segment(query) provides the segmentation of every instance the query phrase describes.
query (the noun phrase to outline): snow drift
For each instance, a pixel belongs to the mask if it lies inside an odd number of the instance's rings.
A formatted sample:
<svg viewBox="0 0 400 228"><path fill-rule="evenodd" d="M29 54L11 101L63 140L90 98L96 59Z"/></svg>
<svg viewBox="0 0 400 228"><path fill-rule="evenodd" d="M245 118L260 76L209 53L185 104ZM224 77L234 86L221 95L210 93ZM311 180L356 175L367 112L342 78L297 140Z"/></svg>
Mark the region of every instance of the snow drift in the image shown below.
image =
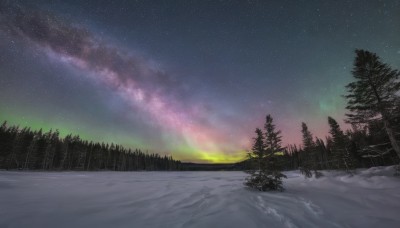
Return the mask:
<svg viewBox="0 0 400 228"><path fill-rule="evenodd" d="M8 172L4 171L0 172L0 227L247 227L398 227L400 223L400 178L393 176L393 167L378 167L365 170L358 170L356 175L350 176L340 172L324 172L325 176L319 179L305 179L296 171L286 172L288 179L284 180L285 192L260 192L247 189L243 184L246 174L242 172Z"/></svg>

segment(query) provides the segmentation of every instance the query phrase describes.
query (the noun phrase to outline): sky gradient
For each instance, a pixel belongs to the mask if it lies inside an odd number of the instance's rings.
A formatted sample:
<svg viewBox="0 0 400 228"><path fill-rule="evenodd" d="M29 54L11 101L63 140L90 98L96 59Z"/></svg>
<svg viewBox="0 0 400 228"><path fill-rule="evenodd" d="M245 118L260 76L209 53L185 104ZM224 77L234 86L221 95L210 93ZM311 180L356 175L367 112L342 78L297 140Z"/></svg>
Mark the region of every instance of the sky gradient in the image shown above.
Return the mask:
<svg viewBox="0 0 400 228"><path fill-rule="evenodd" d="M272 114L278 129L282 130L284 144L301 142L301 122L306 122L315 136L324 137L328 134L327 116L331 116L343 124L345 101L341 96L345 93L344 86L352 80L351 71L355 48L361 48L375 52L386 62L396 68L400 68L400 1L187 1L37 1L28 4L23 1L0 1L0 120L37 129L59 129L62 135L69 133L78 134L84 139L116 143L154 153L167 154L184 161L222 163L244 160L244 150L249 149L255 128L263 126L266 114Z"/></svg>

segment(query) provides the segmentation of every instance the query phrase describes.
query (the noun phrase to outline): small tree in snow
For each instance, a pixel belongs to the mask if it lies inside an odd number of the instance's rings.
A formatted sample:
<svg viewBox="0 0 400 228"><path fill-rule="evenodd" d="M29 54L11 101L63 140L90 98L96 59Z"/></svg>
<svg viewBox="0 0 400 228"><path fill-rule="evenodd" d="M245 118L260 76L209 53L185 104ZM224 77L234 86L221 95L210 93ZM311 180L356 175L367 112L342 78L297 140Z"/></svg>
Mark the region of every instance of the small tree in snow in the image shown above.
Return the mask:
<svg viewBox="0 0 400 228"><path fill-rule="evenodd" d="M272 118L269 114L266 119L265 129L266 129L265 137L261 129L257 128L255 132L256 134L253 145L252 150L249 154L249 160L253 163L252 168L246 172L250 174L250 176L246 178L246 182L244 184L249 187L256 189L260 191L265 191L276 190L283 191L284 189L282 185L282 178L287 177L281 173L281 168L278 162L277 156L282 154L281 142L280 131L275 131L275 127L272 123Z"/></svg>

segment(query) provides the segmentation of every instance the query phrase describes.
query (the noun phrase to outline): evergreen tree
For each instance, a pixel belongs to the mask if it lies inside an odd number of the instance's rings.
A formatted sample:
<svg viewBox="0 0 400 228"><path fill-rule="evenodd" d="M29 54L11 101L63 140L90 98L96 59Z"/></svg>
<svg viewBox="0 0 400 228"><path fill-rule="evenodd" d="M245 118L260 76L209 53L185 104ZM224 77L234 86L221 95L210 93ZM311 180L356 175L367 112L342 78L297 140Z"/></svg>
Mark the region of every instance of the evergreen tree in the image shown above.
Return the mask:
<svg viewBox="0 0 400 228"><path fill-rule="evenodd" d="M267 148L271 150L273 152L278 152L283 150L283 148L281 146L281 138L282 138L280 129L279 131L277 131L275 130L275 126L273 123L273 118L270 116L272 115L267 115L266 118L266 122L264 126L266 132L265 134L266 140L266 144Z"/></svg>
<svg viewBox="0 0 400 228"><path fill-rule="evenodd" d="M326 143L321 139L317 138L316 140L316 144L317 150L318 150L320 155L321 169L330 169L329 160L330 153L328 149L327 145L330 139L331 138L327 137L327 143Z"/></svg>
<svg viewBox="0 0 400 228"><path fill-rule="evenodd" d="M400 147L399 143L396 139L393 125L396 115L396 110L399 99L398 93L400 89L399 75L400 75L399 71L393 69L388 65L383 63L377 55L368 51L362 50L355 50L356 56L352 73L356 81L350 83L346 86L348 93L346 96L348 104L346 108L351 112L347 116L347 122L354 124L359 123L364 124L377 119L381 119L383 122L385 130L389 138L392 147L400 159Z"/></svg>
<svg viewBox="0 0 400 228"><path fill-rule="evenodd" d="M280 131L276 131L275 128L272 117L269 114L266 118L265 128L266 130L265 137L261 129L257 128L255 132L257 136L254 138L254 142L251 153L249 153L249 158L253 164L253 168L247 171L250 175L246 180L245 185L260 191L265 191L276 190L283 191L284 189L282 185L282 179L287 177L281 173L281 165L278 158L279 156L283 155L283 149L281 146L281 140Z"/></svg>
<svg viewBox="0 0 400 228"><path fill-rule="evenodd" d="M333 162L338 169L346 169L346 171L349 171L354 168L354 160L350 154L348 148L348 140L342 130L341 130L339 125L336 120L331 117L328 117L328 124L329 122L330 129L329 133L331 134L332 140L332 158Z"/></svg>
<svg viewBox="0 0 400 228"><path fill-rule="evenodd" d="M249 158L253 164L253 168L247 171L250 175L246 180L245 185L252 188L257 189L261 191L267 191L267 186L268 178L264 175L265 165L265 156L266 154L265 149L266 147L264 142L265 138L263 132L258 127L255 132L256 134L252 148L251 153L248 153Z"/></svg>
<svg viewBox="0 0 400 228"><path fill-rule="evenodd" d="M312 177L312 172L313 170L316 178L320 177L323 174L317 171L319 160L318 162L316 143L314 142L312 134L308 129L307 125L303 122L302 125L302 129L303 145L304 155L302 160L302 164L300 168L300 170L307 178Z"/></svg>
<svg viewBox="0 0 400 228"><path fill-rule="evenodd" d="M281 145L282 138L280 130L275 130L275 126L273 123L273 119L270 114L266 116L265 131L266 161L267 162L266 167L266 172L268 176L272 179L270 182L270 188L273 190L277 190L284 191L282 184L282 178L287 178L282 172L282 163L283 163L282 159L284 155L283 151L284 149Z"/></svg>

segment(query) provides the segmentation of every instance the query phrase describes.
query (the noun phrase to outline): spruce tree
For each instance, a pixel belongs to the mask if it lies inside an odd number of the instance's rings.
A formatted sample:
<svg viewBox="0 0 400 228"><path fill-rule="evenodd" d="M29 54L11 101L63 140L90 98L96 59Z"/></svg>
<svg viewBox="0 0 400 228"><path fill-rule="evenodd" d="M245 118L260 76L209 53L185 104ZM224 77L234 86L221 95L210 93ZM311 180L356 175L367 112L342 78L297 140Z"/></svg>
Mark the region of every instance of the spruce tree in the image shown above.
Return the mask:
<svg viewBox="0 0 400 228"><path fill-rule="evenodd" d="M277 190L284 191L282 184L282 178L287 178L282 172L282 160L283 152L284 148L282 148L281 143L281 131L275 129L275 125L273 123L273 119L270 114L266 116L265 131L266 161L267 162L266 169L267 174L274 179L270 183L270 188L273 190Z"/></svg>
<svg viewBox="0 0 400 228"><path fill-rule="evenodd" d="M349 152L348 145L348 140L342 130L341 130L339 125L336 120L331 117L328 117L328 122L330 127L330 131L329 132L332 138L332 159L335 167L339 169L344 169L347 171L349 171L354 168L354 160L350 154Z"/></svg>
<svg viewBox="0 0 400 228"><path fill-rule="evenodd" d="M265 191L269 190L268 184L271 179L267 176L265 171L266 165L266 159L265 161L266 153L265 138L263 132L258 127L255 132L256 134L252 148L251 152L248 155L249 159L252 163L252 169L245 171L251 175L246 178L246 182L244 184L249 187L256 189L260 191Z"/></svg>
<svg viewBox="0 0 400 228"><path fill-rule="evenodd" d="M283 149L281 146L281 138L282 138L280 130L276 131L275 129L275 125L273 123L273 118L270 116L272 115L267 115L266 118L266 122L264 126L266 133L265 132L266 141L266 145L271 151L276 152L282 151Z"/></svg>
<svg viewBox="0 0 400 228"><path fill-rule="evenodd" d="M399 143L396 139L394 129L393 122L397 113L396 112L397 106L399 99L398 93L400 89L400 84L399 80L400 72L391 68L390 66L382 62L376 54L363 50L355 50L356 55L354 63L354 67L352 73L355 81L350 83L346 86L348 94L345 96L347 100L347 109L351 112L347 114L349 124L350 123L355 124L359 123L363 124L367 124L371 121L378 119L383 120L384 128L389 138L391 146L400 158L400 147Z"/></svg>
<svg viewBox="0 0 400 228"><path fill-rule="evenodd" d="M304 155L302 160L302 164L300 168L301 173L307 177L307 178L312 177L312 172L313 170L316 178L320 177L323 174L317 171L319 161L318 160L317 156L316 143L314 142L312 134L308 129L307 125L303 122L302 125L302 129L303 145Z"/></svg>
<svg viewBox="0 0 400 228"><path fill-rule="evenodd" d="M269 114L266 118L265 128L267 132L264 134L261 129L257 128L255 132L257 136L254 138L254 142L251 153L249 153L249 160L253 163L252 169L247 171L250 175L246 180L245 185L252 188L256 189L260 191L265 191L276 190L283 191L284 189L282 185L282 179L287 177L281 173L281 165L278 157L283 154L283 149L281 146L281 140L280 131L276 131L275 128L272 117Z"/></svg>
<svg viewBox="0 0 400 228"><path fill-rule="evenodd" d="M330 140L328 136L327 138L327 143L325 143L322 139L318 138L316 140L316 145L318 152L319 150L320 155L321 169L323 168L325 169L329 169L330 167L328 159L330 155L327 145L329 139Z"/></svg>

